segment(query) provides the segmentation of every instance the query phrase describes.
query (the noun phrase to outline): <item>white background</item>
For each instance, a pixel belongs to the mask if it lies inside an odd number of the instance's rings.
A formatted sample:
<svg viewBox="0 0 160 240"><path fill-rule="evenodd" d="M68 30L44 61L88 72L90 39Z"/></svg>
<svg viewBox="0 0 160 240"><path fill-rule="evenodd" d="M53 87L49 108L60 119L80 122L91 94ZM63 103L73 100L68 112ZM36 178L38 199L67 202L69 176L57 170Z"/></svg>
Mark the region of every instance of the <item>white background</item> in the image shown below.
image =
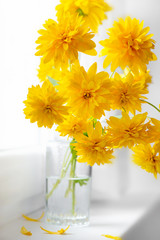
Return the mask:
<svg viewBox="0 0 160 240"><path fill-rule="evenodd" d="M0 18L1 32L0 45L1 49L0 67L1 71L0 80L1 84L0 93L0 107L1 111L0 126L0 149L14 147L18 147L38 142L37 135L39 130L35 124L30 124L29 120L25 120L23 113L23 102L26 98L28 89L32 84L36 85L38 83L37 74L37 70L39 63L39 57L34 56L36 46L35 41L38 36L37 30L41 28L45 20L49 18L55 18L55 9L54 9L58 2L57 0L51 1L34 0L24 1L17 0L13 1L9 0L0 0ZM101 47L98 43L98 40L106 38L106 29L112 25L114 19L128 15L138 18L145 21L145 26L150 26L151 30L150 32L154 34L154 38L157 42L155 52L159 58L160 46L160 33L159 26L160 18L159 16L160 4L158 0L148 1L150 0L143 0L139 1L135 0L113 0L109 2L113 5L114 10L109 13L109 18L99 29L99 34L96 36L98 52ZM149 100L156 105L159 105L160 99L159 95L160 77L160 71L159 69L160 61L158 57L158 61L151 63L151 72L153 76L153 80L154 84L151 85L150 90ZM88 67L88 61L91 63L97 60L100 70L102 70L102 58L94 57L87 57L85 54L85 60L82 58L81 64ZM153 109L144 107L144 111L148 110L152 116L159 118L159 114Z"/></svg>

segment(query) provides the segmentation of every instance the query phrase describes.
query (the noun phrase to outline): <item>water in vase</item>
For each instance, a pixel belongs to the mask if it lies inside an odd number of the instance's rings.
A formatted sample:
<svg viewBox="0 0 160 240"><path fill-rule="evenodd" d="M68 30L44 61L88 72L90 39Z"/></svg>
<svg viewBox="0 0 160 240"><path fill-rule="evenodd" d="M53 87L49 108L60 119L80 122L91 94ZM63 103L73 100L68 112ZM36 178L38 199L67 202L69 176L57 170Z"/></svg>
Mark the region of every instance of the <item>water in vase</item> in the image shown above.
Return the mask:
<svg viewBox="0 0 160 240"><path fill-rule="evenodd" d="M65 177L67 178L53 177L48 177L46 180L46 211L47 215L46 217L47 221L55 224L68 225L87 225L89 221L89 212L90 196L90 192L91 178L87 176L82 176L73 178Z"/></svg>

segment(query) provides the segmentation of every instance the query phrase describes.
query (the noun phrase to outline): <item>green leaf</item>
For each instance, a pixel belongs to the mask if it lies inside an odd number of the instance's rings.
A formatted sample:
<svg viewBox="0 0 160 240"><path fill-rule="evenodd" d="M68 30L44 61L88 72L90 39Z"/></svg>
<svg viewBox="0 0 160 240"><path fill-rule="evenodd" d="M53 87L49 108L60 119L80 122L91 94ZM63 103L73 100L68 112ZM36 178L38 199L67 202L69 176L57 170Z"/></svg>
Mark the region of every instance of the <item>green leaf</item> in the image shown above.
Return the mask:
<svg viewBox="0 0 160 240"><path fill-rule="evenodd" d="M85 178L87 179L79 179L74 181L74 182L79 184L80 186L87 185L87 183L89 180L89 178Z"/></svg>
<svg viewBox="0 0 160 240"><path fill-rule="evenodd" d="M88 137L88 133L87 132L83 132L83 136L84 135Z"/></svg>
<svg viewBox="0 0 160 240"><path fill-rule="evenodd" d="M95 128L97 121L97 119L95 118L93 118L93 127Z"/></svg>
<svg viewBox="0 0 160 240"><path fill-rule="evenodd" d="M102 130L102 136L105 132L104 128L103 127Z"/></svg>
<svg viewBox="0 0 160 240"><path fill-rule="evenodd" d="M49 80L53 85L54 86L58 85L58 84L56 80L48 76L47 76Z"/></svg>
<svg viewBox="0 0 160 240"><path fill-rule="evenodd" d="M86 16L88 15L84 13L81 8L78 8L76 11L78 12L79 16Z"/></svg>

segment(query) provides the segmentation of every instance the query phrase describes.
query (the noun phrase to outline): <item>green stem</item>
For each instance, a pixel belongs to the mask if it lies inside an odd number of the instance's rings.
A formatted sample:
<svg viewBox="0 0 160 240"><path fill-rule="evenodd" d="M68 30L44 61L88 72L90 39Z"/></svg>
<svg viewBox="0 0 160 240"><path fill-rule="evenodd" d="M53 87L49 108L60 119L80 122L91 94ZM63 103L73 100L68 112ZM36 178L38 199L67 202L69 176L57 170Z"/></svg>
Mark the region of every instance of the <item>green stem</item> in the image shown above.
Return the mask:
<svg viewBox="0 0 160 240"><path fill-rule="evenodd" d="M69 157L70 159L71 157L71 153L69 151L68 157L66 153L65 155L65 158L64 158L62 166L61 176L62 178L62 174L64 170L65 169L68 162L68 161L71 162L71 159L69 161ZM69 149L68 147L67 151L67 153Z"/></svg>
<svg viewBox="0 0 160 240"><path fill-rule="evenodd" d="M72 196L72 215L75 215L75 182L73 179L73 183Z"/></svg>
<svg viewBox="0 0 160 240"><path fill-rule="evenodd" d="M70 171L70 178L67 190L66 189L65 197L67 197L70 191L71 193L72 191L72 215L75 215L75 202L76 204L75 191L76 183L74 179L75 175L76 165L77 157L76 153L73 146L72 148L70 143L70 147L71 153L70 151L68 155L68 148L65 154L64 160L63 161L61 173L60 177L53 186L51 190L47 195L46 193L46 199L48 200L52 195L54 191L58 186L61 182L64 177L65 177L68 170L69 166L71 166ZM72 140L73 143L76 140Z"/></svg>
<svg viewBox="0 0 160 240"><path fill-rule="evenodd" d="M58 186L60 183L62 179L63 178L64 178L66 174L72 159L69 160L70 156L71 158L71 153L69 153L68 158L67 155L68 149L67 149L64 160L63 161L62 169L60 177L53 186L51 190L47 195L46 193L46 200L48 200L52 195L54 191ZM67 159L65 158L67 157Z"/></svg>
<svg viewBox="0 0 160 240"><path fill-rule="evenodd" d="M146 103L153 107L154 108L159 112L160 112L160 108L159 110L156 106L149 102L145 100L141 99L140 98L141 101Z"/></svg>
<svg viewBox="0 0 160 240"><path fill-rule="evenodd" d="M110 80L111 79L115 72L114 70L110 76Z"/></svg>
<svg viewBox="0 0 160 240"><path fill-rule="evenodd" d="M75 215L75 182L73 179L72 183L73 187L72 185L72 215ZM76 163L76 159L74 159L73 166L73 176L72 176L74 179L75 175Z"/></svg>
<svg viewBox="0 0 160 240"><path fill-rule="evenodd" d="M67 162L68 158L67 156L68 152L70 149L70 147L68 147L65 154L63 164L63 168ZM69 151L69 155L70 157L70 153ZM65 160L66 158L66 162Z"/></svg>
<svg viewBox="0 0 160 240"><path fill-rule="evenodd" d="M73 178L75 175L75 170L73 166L74 166L74 162L75 160L72 156L71 163L70 176L70 178ZM72 180L69 180L69 182L68 187L66 191L65 196L66 198L68 196L69 192L72 192Z"/></svg>
<svg viewBox="0 0 160 240"><path fill-rule="evenodd" d="M75 194L75 182L74 178L75 176L76 162L76 158L74 157L72 157L71 162L70 178L71 178L69 181L68 187L65 194L65 197L67 197L70 191L72 194L72 215L76 214L75 213L75 201L76 203Z"/></svg>
<svg viewBox="0 0 160 240"><path fill-rule="evenodd" d="M46 200L48 200L50 198L54 191L60 183L61 181L62 180L58 179L55 184L54 184L52 189L51 190L47 195L46 193Z"/></svg>

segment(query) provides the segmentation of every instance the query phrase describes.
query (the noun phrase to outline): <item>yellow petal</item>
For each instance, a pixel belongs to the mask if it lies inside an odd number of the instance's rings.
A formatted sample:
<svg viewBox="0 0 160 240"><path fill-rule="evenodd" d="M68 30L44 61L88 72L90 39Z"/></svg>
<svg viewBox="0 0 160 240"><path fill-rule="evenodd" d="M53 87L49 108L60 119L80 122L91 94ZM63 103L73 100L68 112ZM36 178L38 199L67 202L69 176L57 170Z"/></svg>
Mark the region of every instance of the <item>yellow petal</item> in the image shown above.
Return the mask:
<svg viewBox="0 0 160 240"><path fill-rule="evenodd" d="M33 234L29 231L23 226L24 227L22 227L20 232L25 235L31 236Z"/></svg>
<svg viewBox="0 0 160 240"><path fill-rule="evenodd" d="M44 212L42 212L42 214L38 219L34 219L27 216L23 214L22 215L25 219L29 221L33 221L37 222L41 220L44 216Z"/></svg>
<svg viewBox="0 0 160 240"><path fill-rule="evenodd" d="M153 61L156 61L157 60L157 56L153 53L152 54Z"/></svg>
<svg viewBox="0 0 160 240"><path fill-rule="evenodd" d="M97 55L97 51L94 49L90 49L92 50L88 50L84 51L84 53L92 56L96 56Z"/></svg>
<svg viewBox="0 0 160 240"><path fill-rule="evenodd" d="M97 63L95 63L97 62L93 63L90 67L88 71L88 76L89 74L90 79L94 79L95 74L96 76L97 68Z"/></svg>
<svg viewBox="0 0 160 240"><path fill-rule="evenodd" d="M110 235L106 235L102 234L103 237L104 235L104 237L116 240L123 240L119 237L112 236Z"/></svg>
<svg viewBox="0 0 160 240"><path fill-rule="evenodd" d="M63 43L63 48L64 50L68 50L68 44L67 43Z"/></svg>
<svg viewBox="0 0 160 240"><path fill-rule="evenodd" d="M94 131L95 137L100 138L102 134L102 126L100 122L97 122L95 128L95 133Z"/></svg>
<svg viewBox="0 0 160 240"><path fill-rule="evenodd" d="M70 226L69 225L66 229L63 229L56 231L60 234L62 234L66 232Z"/></svg>
<svg viewBox="0 0 160 240"><path fill-rule="evenodd" d="M106 57L104 60L103 65L104 70L106 68L110 65L111 61L110 58ZM113 71L114 71L114 70L113 69Z"/></svg>
<svg viewBox="0 0 160 240"><path fill-rule="evenodd" d="M67 231L70 226L69 226L65 229L61 229L56 232L53 232L45 229L40 226L41 229L49 234L59 234L57 235L62 234L63 234Z"/></svg>

